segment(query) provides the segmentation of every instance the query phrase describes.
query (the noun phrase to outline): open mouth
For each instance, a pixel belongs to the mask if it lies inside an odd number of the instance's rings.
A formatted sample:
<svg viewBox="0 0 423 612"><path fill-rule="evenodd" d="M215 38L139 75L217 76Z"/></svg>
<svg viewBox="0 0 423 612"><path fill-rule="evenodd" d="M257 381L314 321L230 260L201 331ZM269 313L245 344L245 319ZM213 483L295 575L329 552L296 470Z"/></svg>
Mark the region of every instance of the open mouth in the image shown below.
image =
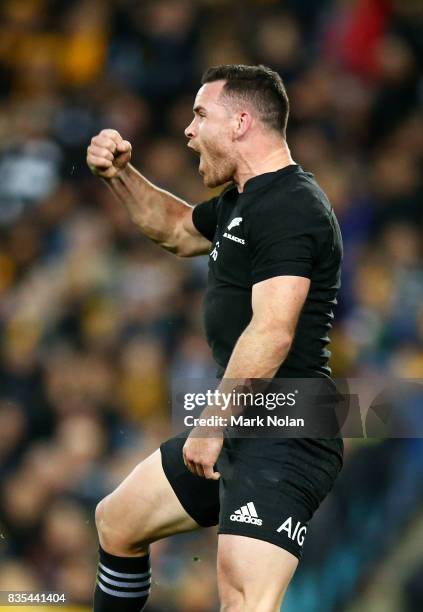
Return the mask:
<svg viewBox="0 0 423 612"><path fill-rule="evenodd" d="M204 174L204 167L203 169L204 162L202 153L200 149L195 148L192 144L188 143L188 148L199 157L199 161L198 170L199 174L202 175Z"/></svg>
<svg viewBox="0 0 423 612"><path fill-rule="evenodd" d="M196 155L201 156L201 154L199 150L194 147L189 143L187 145L190 150L196 154Z"/></svg>

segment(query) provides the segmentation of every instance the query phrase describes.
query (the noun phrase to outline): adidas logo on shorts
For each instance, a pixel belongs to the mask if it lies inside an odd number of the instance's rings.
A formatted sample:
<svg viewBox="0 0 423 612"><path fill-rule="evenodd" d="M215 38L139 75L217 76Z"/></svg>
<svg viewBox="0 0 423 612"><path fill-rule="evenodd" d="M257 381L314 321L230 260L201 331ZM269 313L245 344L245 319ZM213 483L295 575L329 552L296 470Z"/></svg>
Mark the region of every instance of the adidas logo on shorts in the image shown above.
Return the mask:
<svg viewBox="0 0 423 612"><path fill-rule="evenodd" d="M230 520L236 522L251 524L261 526L263 521L259 518L253 502L250 502L235 511L230 517Z"/></svg>

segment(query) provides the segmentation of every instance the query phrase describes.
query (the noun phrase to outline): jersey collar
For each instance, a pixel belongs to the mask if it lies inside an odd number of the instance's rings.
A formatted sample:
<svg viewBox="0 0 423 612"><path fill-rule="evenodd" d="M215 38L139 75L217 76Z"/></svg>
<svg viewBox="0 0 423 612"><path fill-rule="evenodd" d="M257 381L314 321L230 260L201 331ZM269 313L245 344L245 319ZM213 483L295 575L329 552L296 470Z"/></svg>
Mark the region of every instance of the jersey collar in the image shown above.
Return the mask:
<svg viewBox="0 0 423 612"><path fill-rule="evenodd" d="M283 176L288 175L295 171L302 168L297 164L291 164L283 168L272 172L264 173L260 175L255 176L251 178L245 183L243 193L247 193L255 191L264 187Z"/></svg>

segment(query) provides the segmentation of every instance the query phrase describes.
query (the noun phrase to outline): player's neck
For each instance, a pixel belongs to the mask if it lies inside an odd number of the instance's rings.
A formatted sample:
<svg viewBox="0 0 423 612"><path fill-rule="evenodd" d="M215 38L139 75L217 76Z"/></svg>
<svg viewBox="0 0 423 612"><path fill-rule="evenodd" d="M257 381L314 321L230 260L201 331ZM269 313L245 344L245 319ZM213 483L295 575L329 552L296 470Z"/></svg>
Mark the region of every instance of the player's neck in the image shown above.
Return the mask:
<svg viewBox="0 0 423 612"><path fill-rule="evenodd" d="M238 167L234 176L234 180L240 193L243 192L245 183L250 179L254 177L262 174L279 170L287 166L295 163L292 158L289 148L285 140L282 143L278 142L277 146L255 147L250 147L248 152L244 154L241 153Z"/></svg>

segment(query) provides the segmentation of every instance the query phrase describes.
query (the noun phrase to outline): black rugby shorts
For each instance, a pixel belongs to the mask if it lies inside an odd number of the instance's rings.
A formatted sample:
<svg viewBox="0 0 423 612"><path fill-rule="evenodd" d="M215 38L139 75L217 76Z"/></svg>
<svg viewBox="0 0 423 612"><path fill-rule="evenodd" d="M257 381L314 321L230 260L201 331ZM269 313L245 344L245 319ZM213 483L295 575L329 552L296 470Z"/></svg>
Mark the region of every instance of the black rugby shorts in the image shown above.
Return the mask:
<svg viewBox="0 0 423 612"><path fill-rule="evenodd" d="M218 533L246 536L269 542L290 552L300 560L308 525L315 511L331 489L342 466L343 439L312 439L292 438L288 439L226 438L216 466L222 477L217 481L205 479L191 473L183 462L182 449L188 433L184 433L168 440L160 446L164 472L184 509L202 527L218 525Z"/></svg>

